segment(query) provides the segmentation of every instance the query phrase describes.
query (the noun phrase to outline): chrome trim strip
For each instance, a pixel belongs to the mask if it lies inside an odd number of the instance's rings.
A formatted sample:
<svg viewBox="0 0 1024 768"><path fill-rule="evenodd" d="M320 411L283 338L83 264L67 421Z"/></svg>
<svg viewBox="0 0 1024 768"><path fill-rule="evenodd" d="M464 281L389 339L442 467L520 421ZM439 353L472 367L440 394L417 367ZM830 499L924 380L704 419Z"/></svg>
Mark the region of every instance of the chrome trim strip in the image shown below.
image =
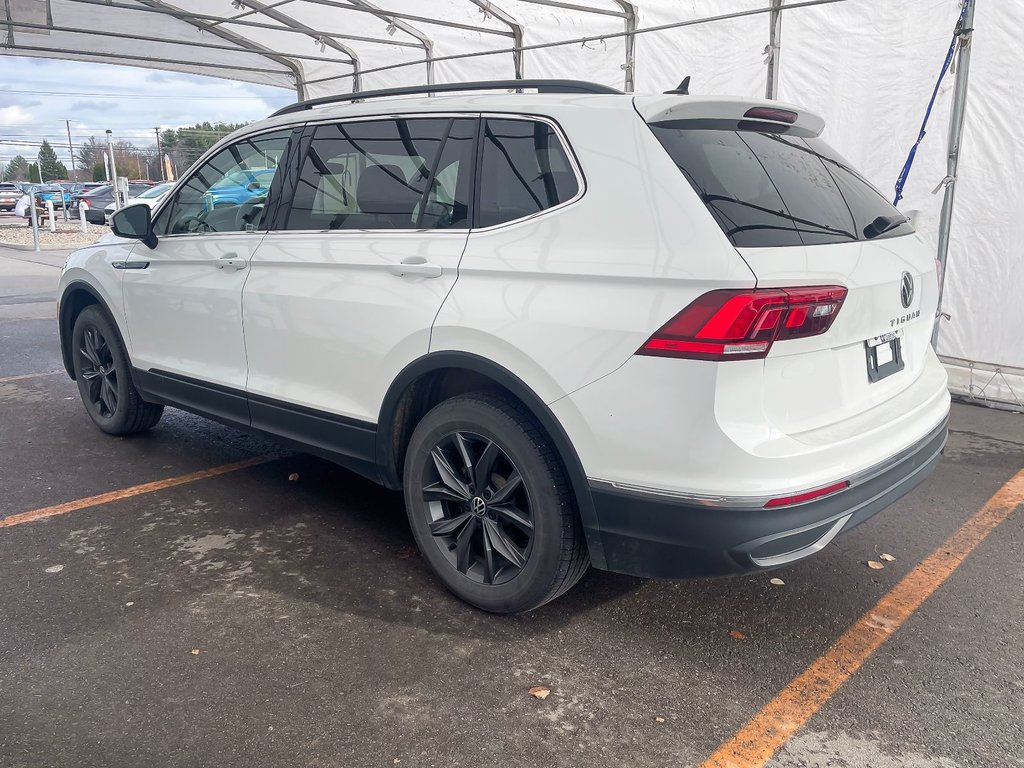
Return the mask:
<svg viewBox="0 0 1024 768"><path fill-rule="evenodd" d="M596 478L588 478L590 485L596 489L611 491L653 500L663 499L674 502L682 502L709 508L748 509L763 509L767 502L780 496L824 488L844 478L839 478L811 489L802 489L798 491L784 491L768 496L731 496L698 494L653 488ZM940 432L948 427L948 413L936 426L929 430L923 438L896 454L847 478L850 484L848 488L820 498L824 499L837 497L889 470L916 454ZM943 444L928 460L932 459L945 447L945 438ZM800 505L790 505L778 509L790 509ZM918 469L906 477L917 474ZM812 499L809 503L813 503L819 499Z"/></svg>
<svg viewBox="0 0 1024 768"><path fill-rule="evenodd" d="M852 512L844 515L835 521L830 529L822 536L810 544L790 552L758 558L750 556L751 563L761 567L774 567L784 565L809 556L821 550L835 538L852 516ZM789 535L794 535L813 527L820 525L820 522L804 528L788 532Z"/></svg>

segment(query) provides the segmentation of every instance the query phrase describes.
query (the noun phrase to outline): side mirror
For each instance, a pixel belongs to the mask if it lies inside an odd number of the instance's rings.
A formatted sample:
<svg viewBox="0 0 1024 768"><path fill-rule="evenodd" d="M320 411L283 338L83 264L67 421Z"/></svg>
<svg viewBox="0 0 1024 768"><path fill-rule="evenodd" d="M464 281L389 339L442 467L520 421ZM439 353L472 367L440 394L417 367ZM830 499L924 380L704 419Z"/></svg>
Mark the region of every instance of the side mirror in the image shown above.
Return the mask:
<svg viewBox="0 0 1024 768"><path fill-rule="evenodd" d="M251 191L255 192L263 189L262 185L257 181L251 181L246 187L247 191Z"/></svg>
<svg viewBox="0 0 1024 768"><path fill-rule="evenodd" d="M111 218L111 228L114 234L120 237L139 240L151 249L156 247L158 240L153 230L152 217L152 210L146 204L135 204L116 211Z"/></svg>

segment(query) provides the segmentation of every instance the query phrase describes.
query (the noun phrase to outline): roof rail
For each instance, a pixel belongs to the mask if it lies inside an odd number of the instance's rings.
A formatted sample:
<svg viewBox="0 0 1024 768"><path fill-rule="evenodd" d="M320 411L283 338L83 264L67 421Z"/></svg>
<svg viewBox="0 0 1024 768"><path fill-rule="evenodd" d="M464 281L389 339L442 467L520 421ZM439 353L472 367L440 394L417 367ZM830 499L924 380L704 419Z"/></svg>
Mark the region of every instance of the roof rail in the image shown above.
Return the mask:
<svg viewBox="0 0 1024 768"><path fill-rule="evenodd" d="M603 85L584 81L553 79L513 79L508 80L482 81L402 87L359 92L321 97L298 102L287 106L274 112L270 117L274 117L306 110L318 106L334 103L395 96L432 94L480 90L521 89L535 89L540 93L585 94L622 94L619 90Z"/></svg>

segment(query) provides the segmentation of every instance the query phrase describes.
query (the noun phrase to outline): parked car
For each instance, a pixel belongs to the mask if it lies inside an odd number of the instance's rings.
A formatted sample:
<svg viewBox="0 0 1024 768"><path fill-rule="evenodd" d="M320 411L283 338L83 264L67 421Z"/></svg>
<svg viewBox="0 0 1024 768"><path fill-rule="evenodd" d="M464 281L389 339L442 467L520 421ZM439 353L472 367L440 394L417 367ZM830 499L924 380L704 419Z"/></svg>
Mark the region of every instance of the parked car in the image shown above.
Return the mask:
<svg viewBox="0 0 1024 768"><path fill-rule="evenodd" d="M232 205L239 205L257 197L265 196L276 171L275 167L259 169L237 171L228 175L215 184L211 186L207 193L210 202L214 207Z"/></svg>
<svg viewBox="0 0 1024 768"><path fill-rule="evenodd" d="M0 211L13 211L18 201L24 195L17 183L0 183Z"/></svg>
<svg viewBox="0 0 1024 768"><path fill-rule="evenodd" d="M157 206L174 186L174 182L165 182L148 188L137 196L128 199L127 205L140 204L145 204L152 208ZM116 205L112 202L104 208L105 223L110 224L110 218L116 210Z"/></svg>
<svg viewBox="0 0 1024 768"><path fill-rule="evenodd" d="M60 278L58 319L64 363L93 422L104 432L122 436L152 428L168 404L269 436L337 462L404 494L410 525L423 559L454 594L489 612L533 609L572 587L590 565L646 578L764 571L806 558L919 485L936 466L946 438L949 404L945 373L930 344L939 290L932 251L904 216L822 139L823 119L801 107L741 98L623 94L586 83L507 81L487 85L522 92L430 98L465 86L428 86L391 100L362 91L359 102L292 106L225 139L208 152L159 209L135 204L114 214L112 237L71 255ZM277 169L258 197L211 208L209 196L250 166Z"/></svg>
<svg viewBox="0 0 1024 768"><path fill-rule="evenodd" d="M52 202L56 210L62 210L65 205L70 205L71 199L71 193L59 184L32 185L32 192L38 199L42 201L44 208L46 202Z"/></svg>
<svg viewBox="0 0 1024 768"><path fill-rule="evenodd" d="M78 204L86 207L86 219L89 223L98 224L105 224L105 210L108 205L114 202L114 196L113 185L107 184L90 190L79 197ZM147 184L129 183L129 196L132 197L141 194L151 187Z"/></svg>

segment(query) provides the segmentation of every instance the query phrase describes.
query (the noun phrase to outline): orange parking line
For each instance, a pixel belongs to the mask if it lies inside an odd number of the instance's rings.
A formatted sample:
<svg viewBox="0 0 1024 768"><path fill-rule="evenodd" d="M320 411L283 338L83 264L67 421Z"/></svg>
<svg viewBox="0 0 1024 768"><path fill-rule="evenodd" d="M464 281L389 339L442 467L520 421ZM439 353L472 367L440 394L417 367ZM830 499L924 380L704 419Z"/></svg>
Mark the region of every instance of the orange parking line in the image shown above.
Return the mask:
<svg viewBox="0 0 1024 768"><path fill-rule="evenodd" d="M770 702L702 764L701 768L761 768L816 713L859 668L954 571L979 544L1024 501L1024 470L1020 470L982 508L943 544L910 572L840 637L838 641L789 684Z"/></svg>
<svg viewBox="0 0 1024 768"><path fill-rule="evenodd" d="M268 462L276 458L271 456L260 456L187 474L138 485L55 505L11 515L0 519L0 528L24 524L115 501L177 486L225 474Z"/></svg>
<svg viewBox="0 0 1024 768"><path fill-rule="evenodd" d="M6 377L0 377L0 384L9 382L55 375L62 372L60 371L53 371L47 372L19 375Z"/></svg>

